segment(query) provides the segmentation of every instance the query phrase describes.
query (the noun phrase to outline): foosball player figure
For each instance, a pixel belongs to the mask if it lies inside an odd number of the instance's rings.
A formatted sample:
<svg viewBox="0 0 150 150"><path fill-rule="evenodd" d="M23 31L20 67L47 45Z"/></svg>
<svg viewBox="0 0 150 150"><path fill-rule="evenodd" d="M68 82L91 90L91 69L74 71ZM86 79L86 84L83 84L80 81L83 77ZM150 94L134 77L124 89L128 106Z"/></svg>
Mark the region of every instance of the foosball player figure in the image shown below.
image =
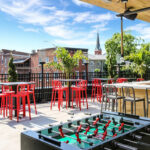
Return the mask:
<svg viewBox="0 0 150 150"><path fill-rule="evenodd" d="M83 134L87 135L87 133L88 133L90 129L90 125L87 125L89 126L85 129L85 133Z"/></svg>
<svg viewBox="0 0 150 150"><path fill-rule="evenodd" d="M121 123L118 129L120 132L121 130L123 134L124 132L124 123Z"/></svg>
<svg viewBox="0 0 150 150"><path fill-rule="evenodd" d="M102 140L106 140L105 139L107 135L107 130L105 130L104 134L103 132Z"/></svg>
<svg viewBox="0 0 150 150"><path fill-rule="evenodd" d="M59 129L60 136L64 138L64 134L62 130L62 126L60 126Z"/></svg>
<svg viewBox="0 0 150 150"><path fill-rule="evenodd" d="M93 136L96 136L98 133L98 126L99 125L95 124L96 129L94 131Z"/></svg>
<svg viewBox="0 0 150 150"><path fill-rule="evenodd" d="M82 125L81 125L77 128L77 132L81 132L80 131L82 127Z"/></svg>
<svg viewBox="0 0 150 150"><path fill-rule="evenodd" d="M116 130L115 132L115 128L112 129L113 137L116 137L117 135Z"/></svg>
<svg viewBox="0 0 150 150"><path fill-rule="evenodd" d="M79 133L77 132L75 133L77 140L76 138L77 142L79 142L80 145L81 143L81 139L79 137Z"/></svg>
<svg viewBox="0 0 150 150"><path fill-rule="evenodd" d="M113 124L116 125L118 123L116 122L114 117L112 117Z"/></svg>

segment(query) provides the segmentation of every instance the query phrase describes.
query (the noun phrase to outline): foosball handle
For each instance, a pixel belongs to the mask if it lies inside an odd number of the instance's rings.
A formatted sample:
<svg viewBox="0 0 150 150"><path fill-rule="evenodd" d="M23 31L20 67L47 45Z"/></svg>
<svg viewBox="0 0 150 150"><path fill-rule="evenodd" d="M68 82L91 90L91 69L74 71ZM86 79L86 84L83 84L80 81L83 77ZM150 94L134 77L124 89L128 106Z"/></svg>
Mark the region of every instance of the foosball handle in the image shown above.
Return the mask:
<svg viewBox="0 0 150 150"><path fill-rule="evenodd" d="M124 144L120 143L115 141L114 144L116 147L126 150L138 150L138 148L134 147Z"/></svg>

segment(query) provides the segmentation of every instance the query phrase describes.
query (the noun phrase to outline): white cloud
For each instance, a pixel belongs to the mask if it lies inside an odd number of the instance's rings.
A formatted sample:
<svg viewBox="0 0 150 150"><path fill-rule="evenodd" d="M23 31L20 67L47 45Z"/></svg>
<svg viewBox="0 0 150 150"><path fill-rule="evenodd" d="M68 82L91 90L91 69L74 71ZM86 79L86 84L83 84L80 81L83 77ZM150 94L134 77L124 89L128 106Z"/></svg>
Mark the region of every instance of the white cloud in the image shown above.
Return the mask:
<svg viewBox="0 0 150 150"><path fill-rule="evenodd" d="M81 1L79 0L72 0L72 2L79 6L91 7L93 6L89 4Z"/></svg>
<svg viewBox="0 0 150 150"><path fill-rule="evenodd" d="M109 21L114 19L114 15L110 14L111 13L102 14L98 14L91 12L75 12L64 9L59 9L54 6L49 2L48 4L44 3L43 0L4 0L0 0L0 11L2 11L14 17L20 24L20 28L26 32L39 32L39 27L41 28L53 38L57 44L76 46L81 46L79 45L86 47L93 45L95 46L95 37L97 30L101 32L108 30L107 24ZM80 6L82 5L87 6L89 5L87 4L77 0L73 0L73 2ZM27 24L37 26L37 28L25 28L22 24ZM86 24L85 28L81 25L85 25ZM65 1L61 0L60 2L64 2ZM68 5L66 3L64 7ZM89 28L88 30L86 29Z"/></svg>
<svg viewBox="0 0 150 150"><path fill-rule="evenodd" d="M44 27L45 32L46 32L50 35L55 37L64 38L62 39L67 39L71 38L71 35L73 35L73 31L69 30L68 28L63 25L58 25L56 26L50 26Z"/></svg>
<svg viewBox="0 0 150 150"><path fill-rule="evenodd" d="M110 14L111 13L103 14L94 14L89 12L85 12L83 13L77 13L79 14L75 17L74 21L78 23L82 23L80 22L85 23L95 23L100 22L109 21L114 19L114 15Z"/></svg>
<svg viewBox="0 0 150 150"><path fill-rule="evenodd" d="M127 27L126 30L136 31L139 35L140 36L142 37L140 38L146 39L144 40L150 39L150 26L146 25L148 24L141 23L133 26L131 26Z"/></svg>
<svg viewBox="0 0 150 150"><path fill-rule="evenodd" d="M26 28L22 26L19 26L19 28L26 32L39 32L39 29L35 28Z"/></svg>

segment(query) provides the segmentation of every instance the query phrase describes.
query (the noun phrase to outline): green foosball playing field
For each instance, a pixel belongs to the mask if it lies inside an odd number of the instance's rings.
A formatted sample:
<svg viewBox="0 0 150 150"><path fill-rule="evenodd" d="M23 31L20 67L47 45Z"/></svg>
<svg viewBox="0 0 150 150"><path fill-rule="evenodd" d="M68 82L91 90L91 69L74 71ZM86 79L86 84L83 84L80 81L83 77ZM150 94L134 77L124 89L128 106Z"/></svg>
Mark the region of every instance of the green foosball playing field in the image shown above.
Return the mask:
<svg viewBox="0 0 150 150"><path fill-rule="evenodd" d="M61 142L68 143L83 149L90 148L90 146L94 145L99 144L99 143L114 137L131 130L135 129L135 127L133 126L128 125L124 125L124 123L117 123L117 122L114 124L111 119L100 124L99 122L95 120L89 124L89 129L87 133L86 131L88 124L87 124L84 122L82 126L82 127L76 124L72 126L68 127L69 126L62 126L61 129L53 129L53 131L49 132L48 132L44 130L41 133L47 136L52 137L56 139ZM79 127L81 128L79 132L75 132L77 131ZM95 121L95 125L94 123ZM75 127L76 125L76 129Z"/></svg>

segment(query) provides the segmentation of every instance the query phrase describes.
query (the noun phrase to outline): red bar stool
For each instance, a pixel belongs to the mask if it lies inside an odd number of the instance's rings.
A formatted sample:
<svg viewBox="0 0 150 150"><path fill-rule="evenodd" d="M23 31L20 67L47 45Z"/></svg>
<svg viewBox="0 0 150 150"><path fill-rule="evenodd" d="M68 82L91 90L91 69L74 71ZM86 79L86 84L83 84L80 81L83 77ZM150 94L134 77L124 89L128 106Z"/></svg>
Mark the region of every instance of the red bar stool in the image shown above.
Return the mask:
<svg viewBox="0 0 150 150"><path fill-rule="evenodd" d="M97 102L99 100L101 103L102 93L102 87L101 80L100 79L96 79L96 83L97 93Z"/></svg>
<svg viewBox="0 0 150 150"><path fill-rule="evenodd" d="M93 96L95 100L96 87L96 79L93 79L92 82L92 89L91 100L92 102Z"/></svg>
<svg viewBox="0 0 150 150"><path fill-rule="evenodd" d="M96 79L92 80L92 89L91 102L94 96L94 98L93 102L95 99L95 95L97 95L97 101L100 101L101 102L102 93L102 89L101 80L99 79Z"/></svg>
<svg viewBox="0 0 150 150"><path fill-rule="evenodd" d="M78 84L77 86L73 87L72 88L72 109L73 107L73 94L75 91L76 95L76 103L78 107L79 105L80 111L81 109L81 103L82 101L84 106L84 92L85 94L86 100L87 110L88 108L87 93L87 80L81 80ZM82 99L81 96L81 92L82 94ZM83 101L80 100L83 99Z"/></svg>
<svg viewBox="0 0 150 150"><path fill-rule="evenodd" d="M0 113L1 115L3 111L3 117L5 117L5 113L6 103L5 105L6 94L4 93L0 93L1 102L1 106Z"/></svg>
<svg viewBox="0 0 150 150"><path fill-rule="evenodd" d="M6 115L7 117L7 110L9 107L9 114L10 112L10 103L11 95L15 93L16 92L12 90L12 86L2 85L2 93L5 94L6 94L6 99L5 103Z"/></svg>
<svg viewBox="0 0 150 150"><path fill-rule="evenodd" d="M19 120L19 113L22 112L23 112L23 117L27 116L26 115L26 98L27 96L27 101L29 114L29 118L31 121L31 113L30 104L30 100L29 95L27 91L29 89L29 85L27 84L21 84L17 86L17 93L15 93L11 95L11 101L10 106L11 108L10 119L12 119L12 114L13 110L17 110L17 123ZM16 98L16 102L17 106L18 107L14 108L13 99L14 98ZM20 98L22 98L22 105L21 107L21 103Z"/></svg>
<svg viewBox="0 0 150 150"><path fill-rule="evenodd" d="M63 103L63 94L64 90L66 93L66 109L68 106L68 98L69 100L68 95L68 87L63 87L61 82L57 80L52 80L52 94L51 103L51 107L50 107L52 110L52 105L53 105L55 105L56 95L58 92L58 108L60 112L60 104L62 107ZM54 100L54 104L53 103L53 98Z"/></svg>
<svg viewBox="0 0 150 150"><path fill-rule="evenodd" d="M29 87L28 85L29 89L27 90L27 94L29 94L29 98L31 94L33 96L34 106L35 110L35 114L37 114L36 104L35 95L35 84L33 82L32 80L30 85L29 83Z"/></svg>
<svg viewBox="0 0 150 150"><path fill-rule="evenodd" d="M142 78L137 78L137 81L144 81L144 79Z"/></svg>

